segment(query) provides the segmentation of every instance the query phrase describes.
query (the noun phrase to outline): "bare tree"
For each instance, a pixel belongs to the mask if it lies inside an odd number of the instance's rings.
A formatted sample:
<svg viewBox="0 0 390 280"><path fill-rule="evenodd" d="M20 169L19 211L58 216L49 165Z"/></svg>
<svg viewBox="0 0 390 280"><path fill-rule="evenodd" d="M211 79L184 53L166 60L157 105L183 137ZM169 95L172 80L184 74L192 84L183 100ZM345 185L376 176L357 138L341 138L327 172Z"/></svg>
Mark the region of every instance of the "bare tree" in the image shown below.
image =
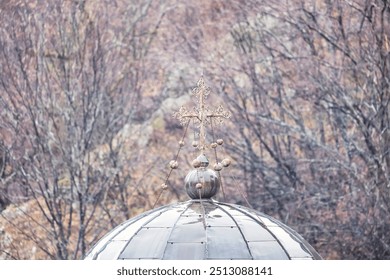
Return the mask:
<svg viewBox="0 0 390 280"><path fill-rule="evenodd" d="M8 218L9 223L37 246L45 256L54 259L77 259L84 255L88 246L110 227L118 223L117 215L129 216L128 200L130 195L128 187L132 179L130 162L138 155L134 152L130 157L122 155L123 145L130 145L127 138L117 136L119 132L136 118L145 71L144 62L162 15L152 24L145 24L152 0L124 7L117 7L125 16L112 19L117 10L104 11L92 6L100 3L55 1L45 6L31 6L27 3L13 9L12 13L2 14L0 34L0 79L1 183L1 204L12 202L23 213L26 223L16 223ZM18 205L25 201L30 201L39 214L30 213ZM15 258L28 258L18 255L17 248L7 253ZM121 19L127 27L115 27Z"/></svg>
<svg viewBox="0 0 390 280"><path fill-rule="evenodd" d="M247 1L239 4L237 15L238 22L231 27L231 34L235 48L221 51L221 57L230 51L237 53L238 60L220 63L221 74L220 89L230 104L240 137L233 138L234 143L232 151L240 164L241 174L252 204L266 212L276 214L286 222L295 226L328 258L373 259L390 259L390 237L387 219L390 213L390 156L389 75L390 51L389 40L389 1Z"/></svg>
<svg viewBox="0 0 390 280"><path fill-rule="evenodd" d="M100 1L56 2L43 7L25 4L9 13L1 13L0 44L0 207L23 214L24 222L15 221L8 214L8 223L38 245L47 258L79 258L91 242L120 221L153 204L162 175L157 172L165 153L171 152L181 130L160 109L169 103L171 109L179 96L191 88L190 74L199 74L204 70L205 78L215 82L213 89L225 99L233 114L232 127L223 139L237 165L226 172L226 185L244 185L250 205L269 214L277 216L303 234L326 258L389 259L389 145L389 2L384 0L324 1L234 1L205 1L182 3L167 1L113 1L109 10ZM14 243L5 250L8 258L28 258ZM136 143L149 135L152 142L140 150ZM161 82L149 95L147 79ZM238 197L228 190L226 199L237 202ZM149 166L139 171L134 168L141 163ZM168 6L167 20L160 23ZM181 194L179 188L173 190L178 198ZM158 30L158 43L153 45Z"/></svg>

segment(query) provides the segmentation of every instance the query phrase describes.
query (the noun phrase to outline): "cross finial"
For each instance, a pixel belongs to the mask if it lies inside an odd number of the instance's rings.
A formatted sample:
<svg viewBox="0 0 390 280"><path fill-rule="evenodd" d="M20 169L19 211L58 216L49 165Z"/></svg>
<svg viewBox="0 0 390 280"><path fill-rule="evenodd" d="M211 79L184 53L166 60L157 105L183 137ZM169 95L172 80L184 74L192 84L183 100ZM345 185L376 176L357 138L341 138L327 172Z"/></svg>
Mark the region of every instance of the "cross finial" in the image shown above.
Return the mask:
<svg viewBox="0 0 390 280"><path fill-rule="evenodd" d="M223 123L223 120L230 117L230 112L225 110L221 105L214 109L210 108L206 105L206 100L210 92L210 88L206 86L202 75L198 82L197 81L197 86L193 89L192 93L197 99L198 106L191 111L182 106L178 112L174 113L174 117L178 119L182 125L186 125L191 119L195 119L195 120L199 125L199 143L198 147L203 155L206 148L206 135L205 126L213 121L211 119L215 119L217 124Z"/></svg>

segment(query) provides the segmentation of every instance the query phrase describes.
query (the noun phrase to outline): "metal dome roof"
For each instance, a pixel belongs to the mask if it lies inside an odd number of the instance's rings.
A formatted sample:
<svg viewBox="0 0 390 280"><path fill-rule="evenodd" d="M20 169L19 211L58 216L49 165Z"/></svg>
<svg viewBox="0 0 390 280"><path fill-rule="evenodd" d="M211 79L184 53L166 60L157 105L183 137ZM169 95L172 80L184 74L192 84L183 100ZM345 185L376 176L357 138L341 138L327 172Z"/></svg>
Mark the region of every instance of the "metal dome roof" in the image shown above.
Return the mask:
<svg viewBox="0 0 390 280"><path fill-rule="evenodd" d="M262 213L237 205L222 203L209 199L193 200L161 207L142 214L119 225L99 241L87 254L86 259L232 259L321 259L318 253L298 234L293 230L275 219Z"/></svg>
<svg viewBox="0 0 390 280"><path fill-rule="evenodd" d="M269 259L321 259L318 253L298 234L293 230L280 222L264 214L241 206L217 202L211 199L222 185L220 170L230 165L231 161L228 157L219 162L217 152L217 148L225 142L221 139L215 140L213 131L213 142L208 146L206 139L205 124L213 124L213 118L218 124L231 115L220 106L215 109L208 108L205 103L209 90L201 77L192 94L199 98L198 108L191 112L183 107L174 115L186 128L176 156L169 164L171 169L161 187L161 191L156 203L164 190L168 189L168 180L173 170L178 168L178 156L181 149L184 145L184 137L191 120L199 124L199 142L194 140L193 144L200 152L199 156L192 162L194 169L187 174L185 181L185 186L187 193L192 200L166 206L144 213L121 224L111 231L96 244L87 255L85 259ZM208 169L209 161L205 154L208 149L213 151L215 158L214 170Z"/></svg>

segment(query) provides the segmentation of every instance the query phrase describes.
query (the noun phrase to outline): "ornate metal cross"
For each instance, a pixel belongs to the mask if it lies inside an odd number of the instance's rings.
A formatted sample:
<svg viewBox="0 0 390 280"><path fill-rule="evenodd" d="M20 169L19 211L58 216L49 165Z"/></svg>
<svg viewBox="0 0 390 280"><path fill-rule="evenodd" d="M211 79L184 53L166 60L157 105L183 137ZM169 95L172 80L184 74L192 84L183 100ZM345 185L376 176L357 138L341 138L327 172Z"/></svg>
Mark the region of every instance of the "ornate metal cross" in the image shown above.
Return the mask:
<svg viewBox="0 0 390 280"><path fill-rule="evenodd" d="M198 98L197 102L198 106L193 108L193 112L188 110L182 106L178 111L173 114L174 117L178 119L183 126L187 125L192 118L199 124L199 143L198 148L203 154L206 147L206 137L205 126L208 124L213 124L213 119L215 119L217 124L222 124L225 119L230 117L230 112L225 110L222 105L221 105L214 109L210 108L206 105L205 101L210 93L210 88L206 86L202 76L197 83L197 86L193 90L191 94Z"/></svg>

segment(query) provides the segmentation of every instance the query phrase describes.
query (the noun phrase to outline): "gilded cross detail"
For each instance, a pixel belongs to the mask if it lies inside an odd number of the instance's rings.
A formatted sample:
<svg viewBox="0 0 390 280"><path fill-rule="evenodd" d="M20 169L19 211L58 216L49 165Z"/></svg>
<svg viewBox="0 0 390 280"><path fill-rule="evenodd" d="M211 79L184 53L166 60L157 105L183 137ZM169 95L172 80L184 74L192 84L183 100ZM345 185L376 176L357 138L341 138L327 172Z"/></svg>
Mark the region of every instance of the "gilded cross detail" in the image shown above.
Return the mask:
<svg viewBox="0 0 390 280"><path fill-rule="evenodd" d="M199 125L199 143L198 147L203 153L206 148L206 135L205 126L211 123L211 119L215 120L217 124L222 124L224 119L230 118L230 112L225 110L221 105L214 109L210 108L206 105L206 100L210 92L210 88L206 86L202 76L198 82L197 81L197 86L193 89L192 93L197 99L198 106L191 111L182 106L179 110L172 115L179 120L182 125L186 125L190 119L194 119Z"/></svg>

